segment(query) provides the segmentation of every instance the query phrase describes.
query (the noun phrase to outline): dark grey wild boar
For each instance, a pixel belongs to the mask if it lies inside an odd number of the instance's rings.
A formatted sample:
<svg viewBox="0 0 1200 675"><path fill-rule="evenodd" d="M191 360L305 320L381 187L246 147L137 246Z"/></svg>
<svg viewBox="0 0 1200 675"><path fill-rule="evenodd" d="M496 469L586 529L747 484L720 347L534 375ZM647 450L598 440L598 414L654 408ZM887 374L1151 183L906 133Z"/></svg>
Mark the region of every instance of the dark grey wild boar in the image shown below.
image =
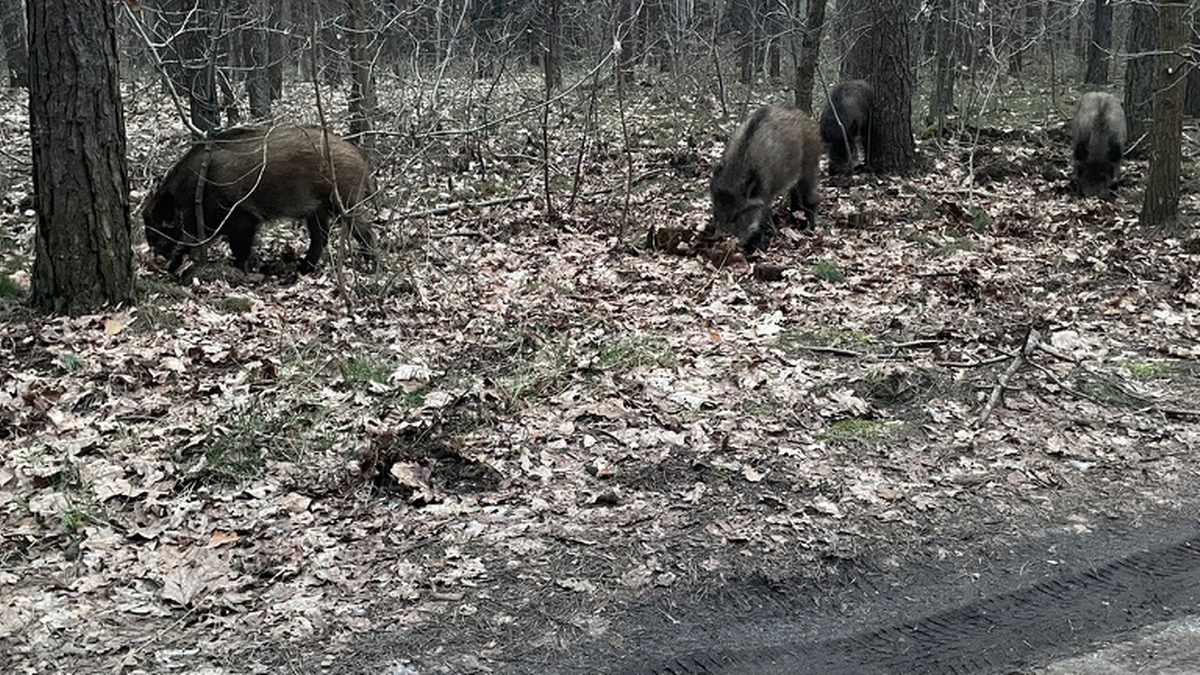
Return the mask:
<svg viewBox="0 0 1200 675"><path fill-rule="evenodd" d="M796 109L778 105L768 105L758 109L738 129L729 140L720 163L715 167L710 183L712 202L712 219L707 230L721 234L736 236L744 250L749 252L762 247L771 224L771 210L776 199L785 192L789 192L791 209L802 209L810 226L815 223L815 211L818 201L820 143L815 124L808 116Z"/></svg>
<svg viewBox="0 0 1200 675"><path fill-rule="evenodd" d="M1088 92L1080 98L1072 126L1074 165L1074 183L1082 196L1112 196L1120 176L1120 167L1127 138L1126 120L1122 104L1114 95L1104 92Z"/></svg>
<svg viewBox="0 0 1200 675"><path fill-rule="evenodd" d="M870 162L873 110L873 93L871 85L864 80L852 80L837 84L831 89L819 122L821 137L829 152L829 167L831 175L847 175L852 173L860 153L866 162Z"/></svg>
<svg viewBox="0 0 1200 675"><path fill-rule="evenodd" d="M200 242L196 208L198 199L202 209L205 238L221 235L228 240L236 267L246 271L252 266L254 239L263 221L287 218L304 219L309 233L309 247L298 269L310 273L319 263L327 244L331 222L364 200L374 188L365 156L354 144L314 126L276 126L256 128L235 128L220 132L207 141L198 141L165 176L143 208L147 240L155 252L170 260L168 270L175 273L189 252ZM353 219L350 225L367 263L374 267L374 236L369 224Z"/></svg>

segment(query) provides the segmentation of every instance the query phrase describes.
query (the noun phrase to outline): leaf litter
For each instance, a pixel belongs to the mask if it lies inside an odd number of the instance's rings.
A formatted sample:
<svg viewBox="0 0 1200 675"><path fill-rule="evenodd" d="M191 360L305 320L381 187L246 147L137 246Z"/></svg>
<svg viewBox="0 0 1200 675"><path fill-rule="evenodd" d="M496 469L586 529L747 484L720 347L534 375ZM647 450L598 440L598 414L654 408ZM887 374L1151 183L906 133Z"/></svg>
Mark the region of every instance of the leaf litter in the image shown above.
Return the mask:
<svg viewBox="0 0 1200 675"><path fill-rule="evenodd" d="M399 158L381 162L385 199L388 268L374 278L347 269L345 290L332 275L207 279L180 286L143 267L139 305L76 318L40 318L9 304L0 332L0 517L3 521L0 628L6 672L278 672L382 672L401 655L427 672L491 672L575 645L623 640L619 609L659 589L694 590L752 573L821 576L921 531L954 549L952 534L1031 517L1045 503L1096 515L1163 500L1195 481L1200 305L1195 282L1200 246L1138 229L1134 190L1113 204L1075 200L1065 193L1067 154L1018 137L975 148L954 141L920 146L935 169L915 178L857 176L822 188L821 224L814 230L783 229L760 263L775 266L771 282L737 256L719 268L707 257L640 248L651 225L696 230L705 222L704 175L723 143L711 113L685 121L650 96L633 110L635 173L655 176L635 184L627 228L614 193L624 161L617 131L598 129L584 174L599 191L547 224L535 200L404 221L395 214L466 200L536 193L531 161L498 134L477 144L478 155L452 173L454 147L409 159L413 183L398 179ZM143 108L127 122L140 166L164 169L184 136L162 112ZM4 200L5 269L25 284L33 214L16 206L29 183L15 183ZM555 149L560 167L573 163L575 131L564 129ZM657 129L689 128L675 148L653 141ZM277 226L263 238L268 253L295 233ZM144 194L155 172L134 172L135 194Z"/></svg>

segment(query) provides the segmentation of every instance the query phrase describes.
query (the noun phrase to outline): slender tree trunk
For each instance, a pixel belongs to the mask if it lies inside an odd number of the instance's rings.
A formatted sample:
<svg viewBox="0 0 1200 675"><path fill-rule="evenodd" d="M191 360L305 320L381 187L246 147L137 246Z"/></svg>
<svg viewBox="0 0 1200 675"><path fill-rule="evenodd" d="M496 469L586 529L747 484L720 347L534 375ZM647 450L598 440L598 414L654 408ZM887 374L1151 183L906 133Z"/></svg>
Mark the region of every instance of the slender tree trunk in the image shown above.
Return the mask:
<svg viewBox="0 0 1200 675"><path fill-rule="evenodd" d="M794 92L795 105L801 110L811 114L815 74L820 54L820 44L825 21L826 0L808 0L801 47L800 61L797 68Z"/></svg>
<svg viewBox="0 0 1200 675"><path fill-rule="evenodd" d="M268 77L270 85L270 98L272 102L281 99L284 87L284 66L291 56L286 51L288 46L284 36L284 31L290 31L292 26L292 0L259 0L262 4L270 7L267 17L269 31L268 46L269 56Z"/></svg>
<svg viewBox="0 0 1200 675"><path fill-rule="evenodd" d="M31 303L43 311L81 313L134 300L134 292L124 124L118 83L115 15L110 0L28 0L30 63L29 114L37 214L34 263L31 284Z"/></svg>
<svg viewBox="0 0 1200 675"><path fill-rule="evenodd" d="M766 16L766 26L770 33L767 45L767 61L769 77L776 82L781 77L782 61L782 41L784 37L783 9L777 6L771 6Z"/></svg>
<svg viewBox="0 0 1200 675"><path fill-rule="evenodd" d="M878 173L912 173L915 169L915 142L913 137L911 99L916 79L911 57L912 23L914 0L844 0L842 8L854 12L853 16L862 22L858 38L842 63L842 79L865 79L873 85L873 126L867 155L871 170Z"/></svg>
<svg viewBox="0 0 1200 675"><path fill-rule="evenodd" d="M1084 80L1086 84L1095 85L1106 85L1109 80L1109 57L1112 47L1113 7L1110 0L1094 0L1094 5L1092 31L1092 38L1089 44L1086 75Z"/></svg>
<svg viewBox="0 0 1200 675"><path fill-rule="evenodd" d="M177 94L187 100L192 124L202 133L220 128L220 109L218 104L216 71L217 41L224 13L222 0L169 0L162 3L162 14L173 37L167 46L167 71Z"/></svg>
<svg viewBox="0 0 1200 675"><path fill-rule="evenodd" d="M944 132L947 118L954 106L954 91L958 70L956 29L958 0L936 0L932 19L935 23L934 34L934 42L936 55L933 91L930 98L929 119L936 126L939 136Z"/></svg>
<svg viewBox="0 0 1200 675"><path fill-rule="evenodd" d="M556 90L562 86L561 21L560 0L542 0L542 45L541 43L543 73L546 87L548 91Z"/></svg>
<svg viewBox="0 0 1200 675"><path fill-rule="evenodd" d="M1150 164L1140 221L1144 226L1165 227L1171 233L1183 232L1179 218L1181 141L1186 80L1184 76L1186 65L1184 55L1187 49L1189 28L1187 0L1160 0L1155 3L1158 11L1158 41L1160 54L1155 63L1157 85L1153 97L1153 124L1150 134Z"/></svg>
<svg viewBox="0 0 1200 675"><path fill-rule="evenodd" d="M268 18L273 12L266 0L252 0L248 8L251 22L244 37L247 69L247 93L251 117L261 119L270 116L271 94L271 61L270 36L267 26Z"/></svg>
<svg viewBox="0 0 1200 675"><path fill-rule="evenodd" d="M7 65L9 86L23 88L29 86L29 59L25 19L20 0L3 0L0 4L0 37L3 41L5 60Z"/></svg>
<svg viewBox="0 0 1200 675"><path fill-rule="evenodd" d="M350 41L350 55L351 89L349 99L350 133L356 137L356 143L366 146L368 139L365 135L371 128L371 120L375 107L375 91L373 70L369 52L370 34L367 27L366 6L364 0L348 0L351 30Z"/></svg>
<svg viewBox="0 0 1200 675"><path fill-rule="evenodd" d="M629 82L633 79L636 58L635 29L635 0L617 0L618 4L616 19L617 19L617 34L621 36L621 51L616 65L625 81Z"/></svg>
<svg viewBox="0 0 1200 675"><path fill-rule="evenodd" d="M1192 117L1200 117L1200 69L1197 65L1197 61L1200 57L1200 7L1196 6L1200 3L1194 2L1192 10L1193 14L1191 29L1190 45L1192 57L1189 61L1189 70L1187 80L1185 110L1186 115Z"/></svg>
<svg viewBox="0 0 1200 675"><path fill-rule="evenodd" d="M1131 146L1147 132L1149 119L1152 113L1151 101L1156 81L1156 59L1158 16L1155 6L1145 1L1133 4L1126 50L1129 55L1125 75L1124 107L1127 119L1128 130ZM1142 156L1141 144L1134 155Z"/></svg>
<svg viewBox="0 0 1200 675"><path fill-rule="evenodd" d="M728 9L731 23L737 36L737 50L739 69L739 80L744 84L751 84L761 65L759 61L762 18L759 13L760 4L759 0L732 0Z"/></svg>

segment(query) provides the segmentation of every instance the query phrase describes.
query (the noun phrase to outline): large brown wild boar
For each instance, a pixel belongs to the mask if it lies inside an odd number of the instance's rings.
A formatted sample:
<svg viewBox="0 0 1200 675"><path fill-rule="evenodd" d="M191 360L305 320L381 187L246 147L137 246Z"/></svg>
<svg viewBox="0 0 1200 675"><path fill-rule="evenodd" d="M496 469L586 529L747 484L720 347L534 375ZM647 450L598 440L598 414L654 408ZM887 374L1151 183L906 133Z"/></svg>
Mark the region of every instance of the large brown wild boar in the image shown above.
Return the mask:
<svg viewBox="0 0 1200 675"><path fill-rule="evenodd" d="M373 188L366 158L355 145L318 127L288 125L256 128L235 128L220 132L210 139L197 142L168 172L144 207L146 238L156 253L170 259L169 271L176 272L190 250L200 243L201 230L197 226L197 202L202 210L204 238L221 235L228 240L236 267L247 271L252 265L254 239L262 222L282 218L305 219L311 241L298 269L306 273L316 268L326 247L332 221L360 203ZM374 265L374 236L369 224L351 218L352 233L368 263Z"/></svg>
<svg viewBox="0 0 1200 675"><path fill-rule="evenodd" d="M1083 196L1097 196L1112 197L1120 177L1120 164L1123 157L1127 134L1126 120L1122 104L1114 95L1104 92L1087 92L1080 99L1072 126L1073 137L1074 179L1076 187Z"/></svg>
<svg viewBox="0 0 1200 675"><path fill-rule="evenodd" d="M768 105L760 108L745 121L729 140L720 163L715 167L710 183L712 202L712 218L708 230L735 236L747 252L763 247L771 225L771 210L776 199L785 192L789 192L791 209L802 209L810 226L815 223L821 145L815 124L808 116L794 108L778 105Z"/></svg>

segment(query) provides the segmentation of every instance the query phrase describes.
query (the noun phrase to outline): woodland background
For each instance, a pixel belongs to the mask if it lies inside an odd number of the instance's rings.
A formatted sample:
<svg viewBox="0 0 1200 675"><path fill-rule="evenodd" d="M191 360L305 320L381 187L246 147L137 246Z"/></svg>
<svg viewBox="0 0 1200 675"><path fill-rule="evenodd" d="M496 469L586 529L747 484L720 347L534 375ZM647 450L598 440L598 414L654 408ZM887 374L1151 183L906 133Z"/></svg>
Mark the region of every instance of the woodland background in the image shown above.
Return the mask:
<svg viewBox="0 0 1200 675"><path fill-rule="evenodd" d="M68 672L605 672L721 641L723 627L763 618L722 590L744 583L818 592L814 610L857 622L839 580L920 569L924 561L955 561L965 594L992 564L988 551L1043 534L1196 513L1200 368L1200 239L1196 235L1197 14L1190 3L1083 0L612 1L184 2L1 1L7 87L0 101L0 577L0 670L17 673ZM315 276L237 274L220 244L190 277L171 279L145 248L137 207L198 131L257 121L322 123L369 149L380 188L368 213L380 234L382 271L371 275L334 260ZM761 102L793 101L818 113L829 85L864 72L875 80L891 141L887 162L844 180L824 179L815 229L784 228L758 263L706 258L686 236L708 222L707 179L731 129ZM1079 92L1099 87L1119 93L1132 123L1125 181L1113 201L1077 199L1071 192L1068 121ZM268 259L293 259L304 232L283 222L263 231L259 248ZM1032 647L1012 671L1034 673L1044 656Z"/></svg>

